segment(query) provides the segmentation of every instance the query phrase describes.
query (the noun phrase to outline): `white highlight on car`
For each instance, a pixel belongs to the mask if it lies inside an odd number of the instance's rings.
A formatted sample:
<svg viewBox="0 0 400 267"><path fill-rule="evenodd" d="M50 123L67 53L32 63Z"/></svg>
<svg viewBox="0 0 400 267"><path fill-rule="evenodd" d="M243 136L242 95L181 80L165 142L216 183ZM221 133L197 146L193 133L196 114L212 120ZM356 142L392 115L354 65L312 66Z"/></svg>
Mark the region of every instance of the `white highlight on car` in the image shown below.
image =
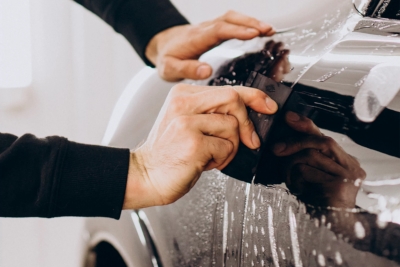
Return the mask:
<svg viewBox="0 0 400 267"><path fill-rule="evenodd" d="M399 82L400 76L400 65L391 63L383 63L372 68L365 81L361 87L355 98L354 109L358 119L365 122L373 122L378 116L384 108L388 106L400 90Z"/></svg>

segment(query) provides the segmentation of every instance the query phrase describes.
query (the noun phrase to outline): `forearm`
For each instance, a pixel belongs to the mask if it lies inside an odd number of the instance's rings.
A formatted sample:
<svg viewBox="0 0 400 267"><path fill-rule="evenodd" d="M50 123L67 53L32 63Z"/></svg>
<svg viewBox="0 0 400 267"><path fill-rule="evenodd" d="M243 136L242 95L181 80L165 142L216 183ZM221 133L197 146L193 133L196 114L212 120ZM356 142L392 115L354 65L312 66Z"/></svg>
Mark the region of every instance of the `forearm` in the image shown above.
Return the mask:
<svg viewBox="0 0 400 267"><path fill-rule="evenodd" d="M123 203L126 186L129 161L129 150L86 145L70 142L66 138L56 137L51 137L40 139L32 135L25 135L19 138L9 134L0 134L0 217L47 217L72 216L97 216L119 218Z"/></svg>
<svg viewBox="0 0 400 267"><path fill-rule="evenodd" d="M148 44L152 37L164 30L179 25L187 24L188 22L168 0L73 0L80 4L97 15L110 25L117 32L122 34L131 44L147 65L153 65L145 56L145 51Z"/></svg>

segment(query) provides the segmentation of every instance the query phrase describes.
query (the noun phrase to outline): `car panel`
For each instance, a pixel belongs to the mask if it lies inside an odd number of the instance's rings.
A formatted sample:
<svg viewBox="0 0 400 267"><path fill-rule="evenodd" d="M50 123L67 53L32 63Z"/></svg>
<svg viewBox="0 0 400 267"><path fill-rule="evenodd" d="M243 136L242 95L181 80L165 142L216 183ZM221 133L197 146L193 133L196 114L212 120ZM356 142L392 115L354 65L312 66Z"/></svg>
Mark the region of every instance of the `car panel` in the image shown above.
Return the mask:
<svg viewBox="0 0 400 267"><path fill-rule="evenodd" d="M400 172L399 158L379 149L362 145L347 136L346 129L325 129L324 134L332 137L349 153L357 156L368 175L362 192L358 195L357 204L378 215L359 210L342 212L333 210L321 215L300 201L281 185L268 186L244 183L231 178L215 170L204 173L189 194L171 205L144 209L147 219L147 223L161 259L163 266L361 266L398 266L397 244L398 203L398 179ZM285 78L285 82L297 90L316 90L332 93L339 97L346 96L355 98L373 69L381 64L398 64L399 51L398 22L379 19L364 18L358 14L349 1L338 1L336 9L327 11L306 24L280 33L272 39L287 43L291 50L290 60L294 69ZM173 84L162 82L155 71L147 69L145 75L137 76L128 87L116 107L103 144L121 147L134 148L143 140L155 120L169 89ZM261 50L267 38L259 38L248 42L230 41L203 56L202 60L208 62L216 69L226 62L247 52ZM394 94L384 111L398 112L400 103L399 94ZM345 223L348 216L357 218L348 230ZM134 228L133 223L125 216L121 219L126 222L123 227ZM209 80L200 82L184 81L189 83L208 84ZM122 239L139 238L132 235L125 235ZM353 106L349 105L346 110L351 114ZM332 216L336 218L336 225L332 223ZM343 229L337 230L337 225L341 225ZM343 238L343 233L347 234L349 238ZM138 82L139 77L147 79ZM129 253L138 253L131 249Z"/></svg>

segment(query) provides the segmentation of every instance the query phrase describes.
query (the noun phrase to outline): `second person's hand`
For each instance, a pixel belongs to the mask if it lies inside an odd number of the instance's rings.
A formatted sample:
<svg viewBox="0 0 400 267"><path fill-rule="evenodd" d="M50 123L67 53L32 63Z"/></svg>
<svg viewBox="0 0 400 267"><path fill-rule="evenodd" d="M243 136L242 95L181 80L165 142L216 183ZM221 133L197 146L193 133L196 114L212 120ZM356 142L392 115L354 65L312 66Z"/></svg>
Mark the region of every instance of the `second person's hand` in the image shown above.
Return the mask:
<svg viewBox="0 0 400 267"><path fill-rule="evenodd" d="M234 11L228 11L226 14L213 20L204 22L197 25L182 25L173 27L163 31L154 36L150 41L146 49L146 57L156 66L161 77L168 81L177 81L185 78L198 80L210 77L212 73L212 68L207 63L199 62L198 59L202 54L226 40L233 39L248 40L258 36L271 36L276 32L271 26L253 18Z"/></svg>

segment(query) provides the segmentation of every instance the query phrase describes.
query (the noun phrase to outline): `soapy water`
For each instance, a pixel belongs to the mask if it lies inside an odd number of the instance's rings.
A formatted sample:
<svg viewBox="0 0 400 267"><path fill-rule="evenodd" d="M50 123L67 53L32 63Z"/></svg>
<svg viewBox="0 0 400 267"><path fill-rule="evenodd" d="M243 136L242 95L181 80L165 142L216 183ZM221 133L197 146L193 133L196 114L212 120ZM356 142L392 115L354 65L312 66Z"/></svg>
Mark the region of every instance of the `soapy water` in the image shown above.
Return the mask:
<svg viewBox="0 0 400 267"><path fill-rule="evenodd" d="M227 250L222 254L236 255L235 259L230 258L223 266L352 266L399 266L395 263L354 248L349 240L355 240L355 244L367 238L367 227L371 227L361 216L360 220L351 218L358 212L349 211L347 216L339 211L334 213L321 216L308 212L306 206L299 201L285 189L279 186L267 187L260 185L246 185L246 190L242 190L243 183L233 179L228 179L226 190L227 199L241 190L243 195L237 197L247 203L245 213L237 212L243 221L229 225L227 231L231 231L230 227L240 227L235 230L242 234L236 236L237 240L228 239L223 242L227 244ZM349 221L348 225L337 226L342 223L334 223L338 220ZM237 248L238 244L242 244L242 248ZM337 228L347 228L342 231ZM350 233L346 232L350 227Z"/></svg>
<svg viewBox="0 0 400 267"><path fill-rule="evenodd" d="M389 237L396 234L400 220L400 199L368 191L371 187L392 186L400 185L400 177L376 181L353 181L369 198L378 202L367 211L378 215L356 209L346 210L331 208L322 209L306 205L281 186L265 186L240 182L214 170L203 174L199 181L189 194L171 206L156 209L164 223L170 266L301 266L399 266L398 240ZM294 68L287 79L296 84L313 64L329 51L337 40L346 35L347 31L343 29L343 10L339 10L325 17L319 28L305 28L295 34L289 32L281 35L280 40L297 50L296 54L303 55L303 61L294 64ZM316 81L324 82L346 70L346 67L326 74ZM222 81L227 84L236 84L237 73L232 73L233 79ZM359 88L366 82L366 75L354 85ZM364 25L363 27L391 28L386 24L380 25ZM317 44L323 44L321 50L316 51Z"/></svg>
<svg viewBox="0 0 400 267"><path fill-rule="evenodd" d="M337 208L318 209L304 204L284 188L280 186L267 186L243 183L214 170L204 173L190 193L170 206L155 208L164 228L164 238L168 243L168 257L171 262L170 266L278 266L283 267L296 266L399 266L400 259L397 254L399 226L391 221L393 213L376 216L356 209L344 210ZM393 199L380 199L380 210L386 210L393 205Z"/></svg>
<svg viewBox="0 0 400 267"><path fill-rule="evenodd" d="M348 67L344 67L339 70L329 72L325 74L321 77L314 81L317 82L324 82L335 76L340 74L346 70L347 68Z"/></svg>

